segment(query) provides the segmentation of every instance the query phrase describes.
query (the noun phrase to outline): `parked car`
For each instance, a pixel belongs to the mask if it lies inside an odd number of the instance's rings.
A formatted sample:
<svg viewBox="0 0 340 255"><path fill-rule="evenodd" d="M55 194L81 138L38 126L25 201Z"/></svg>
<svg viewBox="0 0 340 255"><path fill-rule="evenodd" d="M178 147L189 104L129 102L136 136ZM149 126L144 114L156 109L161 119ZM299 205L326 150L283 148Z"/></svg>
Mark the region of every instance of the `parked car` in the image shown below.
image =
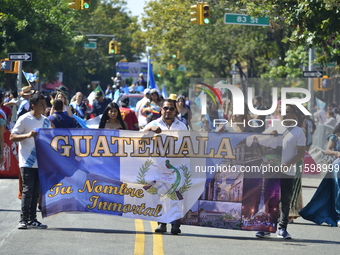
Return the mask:
<svg viewBox="0 0 340 255"><path fill-rule="evenodd" d="M129 98L129 108L133 110L134 111L135 111L137 102L143 98L145 96L142 94L121 94L117 100L117 103L120 107L120 99L124 96Z"/></svg>

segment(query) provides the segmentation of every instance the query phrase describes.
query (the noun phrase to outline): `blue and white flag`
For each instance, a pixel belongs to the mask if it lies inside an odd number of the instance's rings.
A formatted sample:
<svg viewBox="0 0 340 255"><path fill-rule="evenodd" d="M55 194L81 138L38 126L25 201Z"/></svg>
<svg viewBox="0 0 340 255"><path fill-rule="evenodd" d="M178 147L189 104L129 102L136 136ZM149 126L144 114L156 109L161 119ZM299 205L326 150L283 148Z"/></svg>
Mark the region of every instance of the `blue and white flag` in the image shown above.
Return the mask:
<svg viewBox="0 0 340 255"><path fill-rule="evenodd" d="M164 84L162 84L162 94L163 98L166 98L164 99L168 98L168 97Z"/></svg>
<svg viewBox="0 0 340 255"><path fill-rule="evenodd" d="M23 71L22 71L27 81L32 82L36 81L38 78L37 76L32 73L27 73Z"/></svg>
<svg viewBox="0 0 340 255"><path fill-rule="evenodd" d="M150 89L154 89L158 88L155 86L157 86L154 78L153 68L153 64L152 66L151 61L149 61L148 66L148 73L149 87ZM159 92L159 89L158 90Z"/></svg>
<svg viewBox="0 0 340 255"><path fill-rule="evenodd" d="M316 100L317 108L320 110L324 110L326 106L326 103L321 100L317 98L315 98Z"/></svg>

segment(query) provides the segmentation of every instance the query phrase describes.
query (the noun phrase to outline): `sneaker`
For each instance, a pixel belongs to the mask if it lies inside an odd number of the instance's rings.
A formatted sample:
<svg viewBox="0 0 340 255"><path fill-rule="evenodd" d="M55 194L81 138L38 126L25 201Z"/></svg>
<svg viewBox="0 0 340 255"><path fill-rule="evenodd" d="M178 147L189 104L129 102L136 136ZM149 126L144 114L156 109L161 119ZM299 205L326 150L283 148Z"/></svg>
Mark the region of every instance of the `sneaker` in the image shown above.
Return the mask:
<svg viewBox="0 0 340 255"><path fill-rule="evenodd" d="M165 223L160 223L156 229L155 228L155 232L162 233L167 232L167 227Z"/></svg>
<svg viewBox="0 0 340 255"><path fill-rule="evenodd" d="M17 227L19 229L27 229L27 221L20 221Z"/></svg>
<svg viewBox="0 0 340 255"><path fill-rule="evenodd" d="M47 225L43 224L40 222L36 220L31 221L28 225L28 227L32 228L45 229L47 228Z"/></svg>
<svg viewBox="0 0 340 255"><path fill-rule="evenodd" d="M171 234L178 235L180 232L181 234L181 231L178 225L173 224L171 230Z"/></svg>
<svg viewBox="0 0 340 255"><path fill-rule="evenodd" d="M270 236L270 232L258 231L255 236L259 238L269 237Z"/></svg>
<svg viewBox="0 0 340 255"><path fill-rule="evenodd" d="M291 239L291 235L285 230L287 229L279 229L277 235L277 237L280 237L286 239Z"/></svg>

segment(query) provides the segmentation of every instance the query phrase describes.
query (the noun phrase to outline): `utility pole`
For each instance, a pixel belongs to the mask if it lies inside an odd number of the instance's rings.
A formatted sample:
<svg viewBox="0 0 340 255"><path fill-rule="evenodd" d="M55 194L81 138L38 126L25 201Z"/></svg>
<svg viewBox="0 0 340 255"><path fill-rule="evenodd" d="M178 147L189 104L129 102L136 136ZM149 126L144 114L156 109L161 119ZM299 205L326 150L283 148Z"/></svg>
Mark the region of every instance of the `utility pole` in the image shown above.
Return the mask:
<svg viewBox="0 0 340 255"><path fill-rule="evenodd" d="M308 103L308 108L311 113L313 112L314 104L314 93L313 78L308 78L308 90L309 90L311 95L311 99ZM314 55L314 50L315 49L311 48L309 50L309 62L308 69L309 71L313 71L314 67L313 65Z"/></svg>

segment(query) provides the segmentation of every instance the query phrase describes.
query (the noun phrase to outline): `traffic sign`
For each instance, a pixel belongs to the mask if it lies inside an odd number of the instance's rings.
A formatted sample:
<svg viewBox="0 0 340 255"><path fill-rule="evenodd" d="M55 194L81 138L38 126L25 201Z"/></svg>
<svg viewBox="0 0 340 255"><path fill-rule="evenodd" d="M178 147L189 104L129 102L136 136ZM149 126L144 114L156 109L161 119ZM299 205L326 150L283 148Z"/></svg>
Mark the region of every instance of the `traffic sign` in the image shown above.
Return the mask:
<svg viewBox="0 0 340 255"><path fill-rule="evenodd" d="M14 61L32 61L32 53L8 53L8 56L9 60Z"/></svg>
<svg viewBox="0 0 340 255"><path fill-rule="evenodd" d="M228 72L232 75L237 75L241 72L238 71L232 70Z"/></svg>
<svg viewBox="0 0 340 255"><path fill-rule="evenodd" d="M321 71L303 71L303 78L321 78L323 76L323 72Z"/></svg>
<svg viewBox="0 0 340 255"><path fill-rule="evenodd" d="M87 43L83 43L83 47L86 49L96 49L97 47L97 43L95 42L91 42Z"/></svg>
<svg viewBox="0 0 340 255"><path fill-rule="evenodd" d="M269 21L268 17L260 17L258 18L252 17L248 15L239 14L229 13L225 13L224 19L224 23L227 24L245 25L262 26L269 26Z"/></svg>

